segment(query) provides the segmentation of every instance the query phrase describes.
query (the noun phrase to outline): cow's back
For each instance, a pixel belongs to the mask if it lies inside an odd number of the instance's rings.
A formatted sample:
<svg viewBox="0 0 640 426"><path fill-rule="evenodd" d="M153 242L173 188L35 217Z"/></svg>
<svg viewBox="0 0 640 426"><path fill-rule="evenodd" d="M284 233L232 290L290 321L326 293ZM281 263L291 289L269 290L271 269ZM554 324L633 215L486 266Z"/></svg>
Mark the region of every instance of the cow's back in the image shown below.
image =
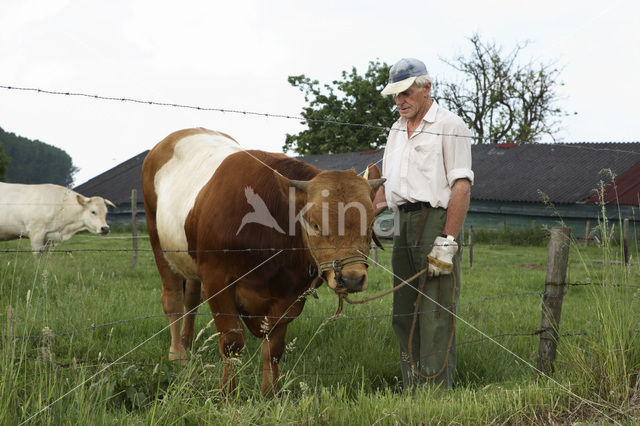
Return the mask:
<svg viewBox="0 0 640 426"><path fill-rule="evenodd" d="M165 250L165 257L173 270L188 278L196 278L195 264L191 256L187 253L188 245L184 226L187 216L193 207L197 196L227 156L242 150L237 142L225 134L204 129L188 129L173 133L155 146L147 156L143 165L143 188L147 213L153 216L161 250Z"/></svg>

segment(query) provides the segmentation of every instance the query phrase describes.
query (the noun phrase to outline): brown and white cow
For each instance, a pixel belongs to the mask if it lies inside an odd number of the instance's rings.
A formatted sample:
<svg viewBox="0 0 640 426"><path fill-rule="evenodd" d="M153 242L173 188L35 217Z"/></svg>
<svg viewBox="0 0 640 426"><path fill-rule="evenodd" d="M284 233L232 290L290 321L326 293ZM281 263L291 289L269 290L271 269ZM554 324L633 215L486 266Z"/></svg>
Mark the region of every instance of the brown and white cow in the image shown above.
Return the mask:
<svg viewBox="0 0 640 426"><path fill-rule="evenodd" d="M178 321L186 311L195 312L200 301L201 285L211 309L219 336L219 349L224 361L222 387L225 394L233 391L238 385L229 359L244 348L245 334L241 318L251 333L263 339L261 352L263 363L262 391L266 396L277 390L278 364L284 349L287 324L301 312L305 302L304 293L317 283L319 274L333 290L351 292L364 290L367 285L366 261L372 236L371 226L374 220L372 201L375 189L384 182L377 166L370 166L369 182L353 171L323 171L303 162L283 155L254 150L246 151L228 135L200 128L183 130L171 134L152 149L143 163L142 177L147 226L162 282L162 304L170 325L171 339L169 359L185 361L193 339L194 315L187 315L182 320L182 331Z"/></svg>
<svg viewBox="0 0 640 426"><path fill-rule="evenodd" d="M0 182L0 241L28 237L34 254L38 254L47 247L53 247L60 243L69 239L76 233L85 230L99 234L107 234L110 229L106 222L107 206L116 206L111 202L99 196L86 197L68 188L52 184L12 184Z"/></svg>

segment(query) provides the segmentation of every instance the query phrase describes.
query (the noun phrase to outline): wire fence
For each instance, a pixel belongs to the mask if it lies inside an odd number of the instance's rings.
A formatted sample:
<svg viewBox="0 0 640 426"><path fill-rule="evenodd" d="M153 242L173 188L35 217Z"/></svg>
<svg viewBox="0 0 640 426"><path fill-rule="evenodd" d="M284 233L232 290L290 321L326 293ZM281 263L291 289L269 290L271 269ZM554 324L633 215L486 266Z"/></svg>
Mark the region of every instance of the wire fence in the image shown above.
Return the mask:
<svg viewBox="0 0 640 426"><path fill-rule="evenodd" d="M112 327L148 320L163 318L169 315L185 315L184 312L174 314L151 314L110 321L55 333L51 329L42 334L24 335L16 335L12 332L1 334L3 343L20 339L38 340L43 343L33 350L43 349L42 356L13 357L13 362L29 361L50 363L58 368L76 368L80 365L100 367L103 371L110 366L119 365L156 366L148 363L127 361L122 358L135 350L139 345L119 358L110 360L104 359L84 360L74 358L68 362L53 359L44 349L55 339L70 337L108 327ZM294 119L300 121L371 128L387 131L407 131L403 129L327 120L313 120L298 116L265 113L151 101L123 97L121 98L97 95L1 85L2 89L34 92L53 95L76 96L111 101L130 102L157 106L264 116L264 117ZM461 347L487 341L495 342L499 339L537 337L552 330L549 326L537 329L521 330L514 332L506 332L467 339L456 344ZM499 299L532 296L547 298L562 297L545 292L520 291L512 293L497 294L459 304L449 308L455 311L467 306L471 306ZM165 252L183 252L187 253L206 252L239 253L294 251L311 250L306 247L289 247L283 248L269 247L261 248L195 250L161 250ZM70 254L83 252L92 253L107 253L154 252L154 249L138 249L72 248L47 251L48 254ZM263 316L222 313L191 313L187 315L237 316L244 319L263 318L280 320L285 319L302 319L327 321L327 317L322 315L274 316ZM401 316L414 316L414 313L402 315L394 314L346 315L339 316L341 320L371 320ZM588 330L576 330L562 333L559 337L573 337L590 335ZM585 282L562 283L563 286L603 286L603 283ZM8 254L33 253L33 250L9 249L0 249L0 253ZM600 150L615 151L627 154L640 154L640 152L619 149L599 148ZM315 375L344 375L344 371L337 372L327 371L311 373ZM452 135L423 131L425 133L462 137L476 139L469 135ZM325 247L314 250L327 250L344 249L345 247ZM362 250L369 247L352 246L347 248ZM556 145L575 147L571 142ZM640 288L636 285L624 285L628 288ZM397 366L400 362L391 362L387 365ZM615 284L609 287L624 287L621 285ZM297 372L294 374L311 374ZM434 355L429 353L425 357Z"/></svg>
<svg viewBox="0 0 640 426"><path fill-rule="evenodd" d="M101 367L108 365L130 365L152 367L156 367L158 362L153 363L134 361L111 360L107 358L102 358L89 360L75 357L70 361L59 361L49 358L40 356L38 357L13 357L12 361L17 362L28 361L49 363L61 368L77 368L82 365L88 366ZM485 337L475 338L457 342L456 346L461 347L468 345L480 343L492 340L509 338L514 337L518 338L527 337L538 337L544 330L536 330L519 332L495 334ZM335 376L346 375L345 371L302 373L288 370L286 374L291 374L311 376ZM580 330L573 332L566 332L561 334L562 338L585 336L589 335L589 331ZM399 367L400 362L396 361L385 361L380 364L381 368ZM427 357L438 354L438 352L424 355Z"/></svg>
<svg viewBox="0 0 640 426"><path fill-rule="evenodd" d="M0 335L4 342L21 339L37 340L41 342L46 340L50 342L55 338L72 337L80 333L95 331L101 328L112 327L109 334L113 333L113 327L146 320L162 319L175 315L185 315L183 312L164 314L152 314L94 324L88 326L56 333L49 329L43 334L22 335L4 334ZM59 361L40 356L38 357L17 357L12 360L17 361L47 362L61 368L84 366L103 366L112 362L106 359L84 360L77 358L67 362ZM194 312L186 315L194 316L214 317L221 316L231 316L246 319L256 318L277 319L318 320L325 321L329 318L325 315L272 316L220 313L216 312L208 313L200 313ZM508 337L538 337L549 329L542 328L527 331L507 332L465 340L457 343L458 347ZM499 294L457 304L454 311L459 311L463 308L499 299L525 296L548 297L555 297L542 292L523 291L511 293ZM413 312L408 314L340 315L339 320L365 320L386 319L394 317L413 316ZM561 333L559 337L589 336L589 332L585 330L577 330ZM119 360L116 365L154 366L158 364L135 361L125 361ZM602 286L602 283L584 282L565 283L566 286ZM438 311L435 309L431 311L418 311L418 315ZM318 375L335 375L340 373L325 372ZM391 362L390 365L399 365L399 362ZM640 288L640 286L623 286L625 287ZM39 350L40 346L33 348ZM635 330L637 334L640 330Z"/></svg>
<svg viewBox="0 0 640 426"><path fill-rule="evenodd" d="M153 106L204 111L208 111L237 114L247 116L257 116L269 118L276 118L289 119L304 122L366 128L378 130L386 132L393 131L407 132L407 130L386 126L347 122L337 120L317 119L294 115L259 112L245 110L184 104L169 102L164 102L126 97L120 97L69 91L53 90L30 87L21 87L1 84L0 89L12 91L31 92L49 95L88 98L98 100L139 104ZM475 140L484 138L471 135L452 134L435 132L424 130L417 130L413 133L423 133L444 136L460 137ZM565 146L573 148L577 148L576 144L583 143L590 143L587 141L567 141L563 142L553 142L554 145ZM640 152L636 151L611 148L599 148L596 150L607 151L613 151L630 154L640 155ZM623 143L636 142L638 141L608 141L608 143ZM518 143L539 143L534 141L518 141Z"/></svg>
<svg viewBox="0 0 640 426"><path fill-rule="evenodd" d="M19 335L15 333L3 333L0 337L4 346L9 342L28 341L22 356L14 356L6 360L15 364L29 363L50 365L55 369L84 369L94 377L115 366L134 367L150 371L165 363L165 353L159 354L157 350L143 351L135 356L132 354L140 345L118 357L91 357L88 350L83 357L70 351L66 353L52 349L66 343L63 339L71 339L72 343L82 341L78 336L110 327L109 336L117 329L119 334L132 332L128 327L118 331L118 327L156 320L166 325L165 314L152 313L128 318L121 318L67 330L59 331L49 329L40 334ZM510 354L526 352L525 358L518 357L523 363L536 370L531 361L535 360L534 343L525 339L541 339L543 335L554 331L552 327L530 327L530 321L519 323L509 322L509 326L497 331L476 335L472 330L460 335L466 337L455 344L460 349L459 354L464 354L465 350L476 351L475 347L486 342L509 348ZM488 302L529 297L539 300L560 297L549 294L545 291L518 291L497 294L459 303L453 310L457 315L482 328L491 323L502 324L502 319L492 317L490 307L481 307L482 319L478 320L478 313L471 310ZM358 377L362 373L356 368L338 370L324 367L321 371L309 371L309 364L300 367L297 362L283 374L287 378L326 377L330 381L334 377ZM584 281L565 282L564 287L596 287L636 289L640 287L633 283L625 284ZM366 321L388 319L404 315L385 313L373 313L364 315L341 315L339 321ZM388 376L402 365L402 360L391 356L376 363L377 374ZM327 322L327 315L302 315L295 316L269 316L265 318L277 320L318 321L320 327ZM562 339L588 338L593 335L591 330L578 327L572 330L565 330L557 336ZM75 248L69 253L130 253L132 249L99 249ZM245 319L262 318L266 316L203 312L189 314L198 317L235 316ZM261 369L253 362L249 362L255 355L251 355L246 362L242 361L243 374L257 375ZM440 353L436 351L421 355L419 362ZM31 253L30 250L6 252L8 254ZM221 367L221 363L208 361L209 365ZM195 344L193 350L198 351L204 347ZM52 253L65 253L69 250L57 250ZM298 247L291 250L299 251L306 248ZM152 254L153 250L138 250ZM254 249L239 251L253 253ZM268 248L269 253L276 248ZM149 338L155 338L160 332Z"/></svg>
<svg viewBox="0 0 640 426"><path fill-rule="evenodd" d="M175 313L165 314L158 313L137 316L132 318L120 319L110 321L55 333L51 332L45 336L41 334L29 335L15 335L1 334L1 338L18 339L41 339L45 337L53 338L73 336L78 333L92 331L101 328L145 320L160 318L175 315L181 315L185 313ZM315 250L307 247L279 248L241 249L199 250L158 250L162 252L184 252L189 253L206 252L239 253ZM325 319L329 316L321 315L276 316L262 315L232 314L226 313L215 312L211 313L190 313L191 316L232 316L247 319L257 318L278 319ZM134 251L139 252L153 253L157 250L149 249L130 249L79 248L75 249L61 249L47 251L47 254L98 253L130 253ZM544 296L544 292L524 291L519 292L498 294L458 304L454 308L459 309L463 307L498 299L522 296ZM640 289L640 284L622 284L582 281L564 283L561 285L569 287L602 286L623 288ZM341 315L339 319L350 320L360 320L399 317L404 316L414 316L413 312L408 314L381 314L359 315ZM9 254L32 254L33 250L19 249L0 249L0 253ZM338 247L323 248L317 250L354 249L370 248L366 246L342 246ZM428 246L412 245L410 246L399 246L394 248L423 248ZM460 246L468 246L461 242ZM122 239L122 237L115 237L115 239ZM417 312L423 314L428 312Z"/></svg>
<svg viewBox="0 0 640 426"><path fill-rule="evenodd" d="M30 335L12 335L2 334L1 337L15 339L40 339L46 337L52 338L73 336L78 333L92 331L101 328L138 321L160 318L165 318L169 316L182 315L186 314L183 312L142 315L132 318L115 320L99 324L93 324L89 326L57 333ZM222 313L218 312L204 313L193 312L185 315L193 316L201 316L212 317L225 316L249 319L273 319L277 320L284 319L318 319L325 320L330 317L323 315L306 315L290 316L254 315ZM466 306L503 298L521 296L543 296L542 292L523 291L514 293L489 296L473 301L461 303L455 306L456 309ZM413 317L413 313L405 314L383 314L361 315L342 315L338 318L346 320L361 320L400 317ZM426 311L419 311L418 314L424 314L437 311L437 309Z"/></svg>

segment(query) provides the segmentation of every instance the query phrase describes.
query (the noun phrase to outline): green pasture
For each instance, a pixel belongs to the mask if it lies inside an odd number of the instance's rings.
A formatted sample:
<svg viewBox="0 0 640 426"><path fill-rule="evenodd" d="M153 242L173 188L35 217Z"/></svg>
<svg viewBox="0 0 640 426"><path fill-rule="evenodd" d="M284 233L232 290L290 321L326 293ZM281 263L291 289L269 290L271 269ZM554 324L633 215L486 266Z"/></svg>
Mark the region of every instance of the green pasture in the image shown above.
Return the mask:
<svg viewBox="0 0 640 426"><path fill-rule="evenodd" d="M536 365L547 254L547 246L477 243L473 248L473 266L469 267L469 247L465 248L458 325L458 376L456 389L447 391L427 387L404 393L400 380L399 355L391 325L391 296L362 305L346 305L341 319L328 323L337 307L337 298L325 285L318 290L319 299L309 298L301 316L290 324L287 335L288 348L280 366L282 391L276 399L264 399L260 394L261 359L258 340L248 335L246 348L238 363L241 387L229 401L220 397L221 360L208 306L201 306L196 326L197 339L186 367L168 363L169 333L160 302L160 282L147 238L141 238L136 267L131 269L131 241L125 233L105 238L82 233L61 245L56 252L33 258L27 241L0 242L0 424L278 424L501 424L586 422L591 423L638 423L640 392L634 393L640 362L640 316L639 311L640 281L635 247L629 269L622 263L622 250L618 245L588 246L576 241L570 251L567 293L564 298L557 360L552 378L540 376L532 366ZM378 255L382 266L370 267L370 286L364 295L370 295L391 287L390 246Z"/></svg>

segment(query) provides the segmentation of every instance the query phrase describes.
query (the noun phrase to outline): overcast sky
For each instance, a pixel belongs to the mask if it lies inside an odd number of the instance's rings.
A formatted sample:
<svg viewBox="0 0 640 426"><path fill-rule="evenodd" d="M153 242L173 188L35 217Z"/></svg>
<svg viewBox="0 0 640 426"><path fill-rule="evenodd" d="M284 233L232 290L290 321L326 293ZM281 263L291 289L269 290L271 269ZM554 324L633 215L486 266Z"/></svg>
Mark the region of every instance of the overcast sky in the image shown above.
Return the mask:
<svg viewBox="0 0 640 426"><path fill-rule="evenodd" d="M561 141L640 141L638 112L640 55L640 3L632 1L539 1L522 3L510 1L330 1L205 1L113 0L106 2L71 0L0 0L0 85L27 87L275 114L298 116L304 103L303 94L287 83L287 76L301 74L328 83L353 66L363 73L372 59L391 64L404 56L422 59L433 77L453 80L456 74L439 59L470 52L467 38L477 31L484 41L494 41L509 51L519 42L530 42L521 57L562 67L561 108L578 114L564 119ZM207 111L199 111L0 89L0 128L65 149L80 169L75 181L78 185L147 149L175 130L199 126L227 132L247 148L280 152L286 135L305 129L297 120Z"/></svg>

